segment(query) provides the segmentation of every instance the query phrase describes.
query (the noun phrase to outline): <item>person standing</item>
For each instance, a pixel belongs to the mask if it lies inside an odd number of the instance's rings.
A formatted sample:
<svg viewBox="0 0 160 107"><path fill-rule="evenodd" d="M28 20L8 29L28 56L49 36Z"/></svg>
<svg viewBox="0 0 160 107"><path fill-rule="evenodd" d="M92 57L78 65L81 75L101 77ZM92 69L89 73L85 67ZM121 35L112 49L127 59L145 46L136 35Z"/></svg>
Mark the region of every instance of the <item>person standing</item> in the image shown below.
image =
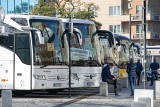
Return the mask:
<svg viewBox="0 0 160 107"><path fill-rule="evenodd" d="M102 81L104 82L108 82L106 83L114 85L114 89L115 95L116 97L118 95L117 90L117 80L112 74L111 76L111 72L110 69L113 68L113 63L108 63L110 64L105 65L102 70L101 75Z"/></svg>
<svg viewBox="0 0 160 107"><path fill-rule="evenodd" d="M156 61L156 59L154 59L154 60L150 65L149 69L151 69L151 82L150 86L154 85L153 84L154 78L155 76L155 80L158 80L158 73L159 65Z"/></svg>
<svg viewBox="0 0 160 107"><path fill-rule="evenodd" d="M140 60L139 58L136 64L137 66L137 73L136 71L137 77L137 85L139 85L140 81L141 73L143 69L141 62L140 64Z"/></svg>
<svg viewBox="0 0 160 107"><path fill-rule="evenodd" d="M127 66L127 70L129 82L130 83L131 95L129 96L133 96L134 94L135 83L136 77L137 67L136 63L134 63L132 58L131 57L130 61Z"/></svg>

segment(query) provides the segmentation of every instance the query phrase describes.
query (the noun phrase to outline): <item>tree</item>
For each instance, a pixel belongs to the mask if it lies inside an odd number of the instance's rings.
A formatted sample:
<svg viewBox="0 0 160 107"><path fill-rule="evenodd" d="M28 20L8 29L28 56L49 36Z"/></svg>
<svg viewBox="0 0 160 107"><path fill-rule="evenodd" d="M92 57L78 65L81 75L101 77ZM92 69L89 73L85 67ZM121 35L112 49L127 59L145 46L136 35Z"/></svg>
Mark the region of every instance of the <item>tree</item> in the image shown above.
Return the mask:
<svg viewBox="0 0 160 107"><path fill-rule="evenodd" d="M96 15L94 10L98 10L98 6L94 5L96 4L90 3L88 4L84 2L81 2L81 0L38 0L38 4L37 6L33 8L32 14L37 14L47 16L51 16L55 17L57 16L63 18L69 17L70 13L71 14L73 18L78 18L82 19L94 20L94 22L96 22L95 20L94 19L98 16ZM100 28L100 25L99 21L98 23L97 21L99 27L97 28Z"/></svg>

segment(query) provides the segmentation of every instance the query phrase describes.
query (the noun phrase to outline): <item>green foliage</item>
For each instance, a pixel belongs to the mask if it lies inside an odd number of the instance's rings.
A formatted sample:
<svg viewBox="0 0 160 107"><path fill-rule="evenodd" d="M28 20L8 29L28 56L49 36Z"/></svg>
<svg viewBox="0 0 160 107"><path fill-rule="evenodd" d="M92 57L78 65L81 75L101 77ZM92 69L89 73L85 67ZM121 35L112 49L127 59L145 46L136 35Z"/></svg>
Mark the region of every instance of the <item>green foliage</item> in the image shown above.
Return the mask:
<svg viewBox="0 0 160 107"><path fill-rule="evenodd" d="M79 11L74 14L74 16L75 18L86 19L90 20L95 18L95 17L92 11L88 11L82 10L83 11Z"/></svg>
<svg viewBox="0 0 160 107"><path fill-rule="evenodd" d="M98 27L99 28L101 24L100 23L95 21L95 17L97 17L93 10L94 8L94 10L98 10L98 6L96 6L96 5L92 3L88 4L84 2L82 2L79 0L52 0L54 1L50 0L38 0L38 5L33 8L32 13L33 14L39 15L50 16L57 17L66 18L71 14L73 18L78 18L83 19L94 20L95 24L96 22ZM51 1L49 2L46 1Z"/></svg>
<svg viewBox="0 0 160 107"><path fill-rule="evenodd" d="M43 1L45 0L38 0L38 5L37 6L33 8L32 13L33 14L47 16L55 16L56 14L56 9L54 5L54 3L47 3Z"/></svg>

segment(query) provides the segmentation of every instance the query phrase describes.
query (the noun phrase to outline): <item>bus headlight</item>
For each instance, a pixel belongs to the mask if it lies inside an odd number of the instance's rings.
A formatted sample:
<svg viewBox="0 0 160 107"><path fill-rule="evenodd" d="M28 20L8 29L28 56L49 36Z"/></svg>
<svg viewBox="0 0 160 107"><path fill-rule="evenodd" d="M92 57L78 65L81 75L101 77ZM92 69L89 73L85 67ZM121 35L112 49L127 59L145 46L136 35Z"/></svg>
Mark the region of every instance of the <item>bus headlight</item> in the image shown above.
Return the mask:
<svg viewBox="0 0 160 107"><path fill-rule="evenodd" d="M43 75L34 75L34 78L40 80L46 80L46 77Z"/></svg>

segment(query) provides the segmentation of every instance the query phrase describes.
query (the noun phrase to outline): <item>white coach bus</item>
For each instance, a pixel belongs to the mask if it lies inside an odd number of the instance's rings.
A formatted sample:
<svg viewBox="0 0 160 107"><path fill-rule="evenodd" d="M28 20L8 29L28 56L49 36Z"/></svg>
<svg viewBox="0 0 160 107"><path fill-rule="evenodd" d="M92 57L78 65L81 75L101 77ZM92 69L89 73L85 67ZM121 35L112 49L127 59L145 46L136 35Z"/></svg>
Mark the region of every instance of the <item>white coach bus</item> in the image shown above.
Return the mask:
<svg viewBox="0 0 160 107"><path fill-rule="evenodd" d="M16 94L23 95L28 91L37 90L45 90L52 93L56 92L56 89L61 89L68 88L68 72L69 56L68 41L66 33L63 25L60 19L51 17L44 16L26 15L21 15L12 14L8 15L5 15L5 18L3 22L1 22L0 43L0 70L3 72L0 72L0 88L1 90L5 89L9 89L14 90ZM82 43L87 50L73 48L72 52L74 59L80 55L79 60L73 61L72 74L72 87L97 87L99 86L101 67L100 51L99 51L98 37L90 37L90 33L95 32L95 25L86 25L87 29L85 29L89 37L84 38L86 45L83 40ZM81 41L80 36L76 35L77 41ZM33 28L39 29L39 32L35 31ZM86 60L82 60L83 58L87 58ZM72 37L75 38L75 36Z"/></svg>
<svg viewBox="0 0 160 107"><path fill-rule="evenodd" d="M72 19L73 25L74 31L73 29L73 34L71 38L71 57L72 62L71 66L72 78L72 87L99 87L100 83L101 75L101 66L104 61L104 59L101 54L103 53L101 49L102 49L100 44L99 39L97 35L93 35L96 31L95 23L91 21L87 20L79 19ZM64 28L67 29L69 24L69 20L67 19L62 19L63 25L64 23ZM82 39L81 40L82 44L80 46L79 41L78 42L75 35L81 35Z"/></svg>
<svg viewBox="0 0 160 107"><path fill-rule="evenodd" d="M49 92L54 92L56 91L51 89L59 89L68 88L68 66L69 62L68 45L68 41L66 35L64 35L63 40L63 48L62 46L61 37L64 32L63 24L60 19L51 17L44 16L24 15L9 15L5 15L4 21L0 23L1 30L0 35L0 88L1 90L5 89L18 90L21 92L16 94L24 94L23 91L26 92L32 90L46 90ZM32 29L29 29L29 27L33 27L41 30L38 33ZM37 37L37 34L42 35ZM27 31L29 33L24 33Z"/></svg>

